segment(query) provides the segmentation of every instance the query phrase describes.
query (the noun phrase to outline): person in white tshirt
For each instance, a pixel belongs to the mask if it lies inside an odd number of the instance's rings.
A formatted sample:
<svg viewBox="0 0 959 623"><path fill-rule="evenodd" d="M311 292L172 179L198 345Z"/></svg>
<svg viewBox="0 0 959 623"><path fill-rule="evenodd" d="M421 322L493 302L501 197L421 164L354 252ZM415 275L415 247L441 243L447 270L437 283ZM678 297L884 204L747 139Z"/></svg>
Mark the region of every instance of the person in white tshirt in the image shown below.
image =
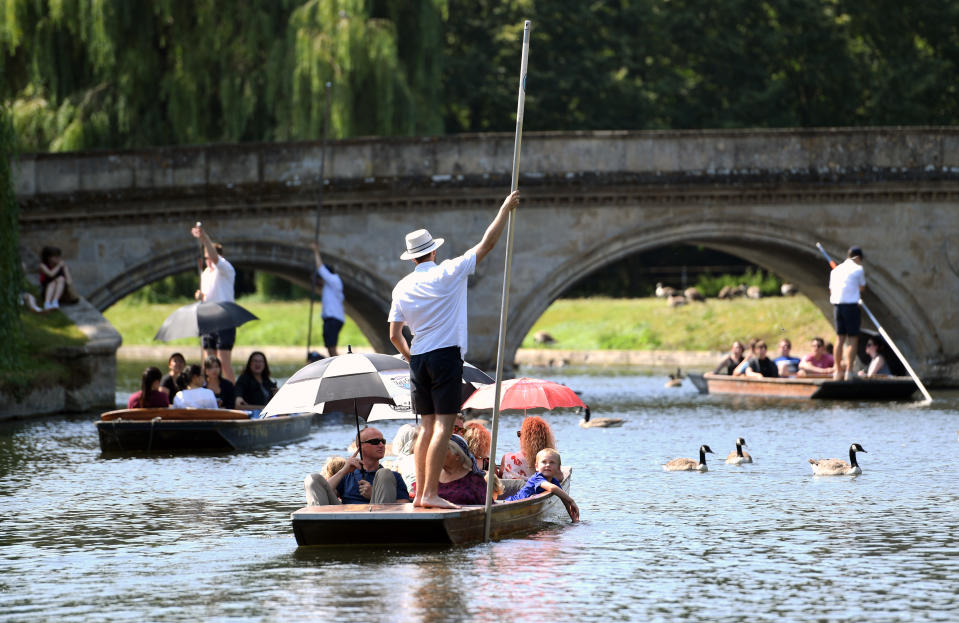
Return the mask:
<svg viewBox="0 0 959 623"><path fill-rule="evenodd" d="M393 290L389 321L391 341L410 366L412 408L421 418L422 428L414 447L415 467L417 487L413 504L422 507L459 508L438 495L439 479L456 415L460 408L463 358L467 350L467 277L475 271L477 264L493 249L506 225L510 211L519 203L519 191L514 191L505 200L479 243L458 257L436 264L436 251L444 242L443 238L434 238L423 228L406 235L406 250L399 258L415 262L415 270L399 281ZM403 326L408 326L414 337L409 346L403 335Z"/></svg>
<svg viewBox="0 0 959 623"><path fill-rule="evenodd" d="M195 300L207 302L234 302L234 287L236 272L233 266L222 256L223 248L219 243L214 243L199 224L191 229L191 234L202 242L205 264L207 264L201 274L200 289L195 292ZM202 335L202 344L206 357L218 357L221 363L222 376L235 384L235 375L232 365L232 349L235 343L236 329L230 328Z"/></svg>
<svg viewBox="0 0 959 623"><path fill-rule="evenodd" d="M345 322L344 299L344 292L342 280L333 267L322 262L322 258L320 254L318 245L314 242L312 246L314 251L316 274L323 280L321 316L323 320L323 335L324 345L327 349L330 357L337 356L338 336Z"/></svg>
<svg viewBox="0 0 959 623"><path fill-rule="evenodd" d="M186 367L178 378L178 385L184 388L175 394L172 407L179 408L204 408L215 409L219 408L216 397L213 391L203 387L203 380L202 371L199 365L194 364Z"/></svg>
<svg viewBox="0 0 959 623"><path fill-rule="evenodd" d="M834 316L837 334L835 353L835 366L834 379L839 380L852 380L854 363L857 353L861 316L858 303L866 285L863 263L863 252L859 246L851 246L848 252L847 259L831 271L829 284L830 301L834 306Z"/></svg>

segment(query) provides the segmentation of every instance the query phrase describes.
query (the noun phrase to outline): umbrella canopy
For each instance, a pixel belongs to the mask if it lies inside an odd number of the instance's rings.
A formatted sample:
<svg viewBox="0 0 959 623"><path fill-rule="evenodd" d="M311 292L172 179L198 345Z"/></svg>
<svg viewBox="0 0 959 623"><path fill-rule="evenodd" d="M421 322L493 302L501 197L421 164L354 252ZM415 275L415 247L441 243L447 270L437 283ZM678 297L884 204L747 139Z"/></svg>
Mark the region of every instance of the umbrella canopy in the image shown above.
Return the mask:
<svg viewBox="0 0 959 623"><path fill-rule="evenodd" d="M314 362L302 368L287 380L262 411L263 416L279 415L304 412L327 413L335 411L354 413L359 417L367 417L374 403L396 404L393 395L403 396L402 379L406 378L408 397L408 363L387 355L349 353Z"/></svg>
<svg viewBox="0 0 959 623"><path fill-rule="evenodd" d="M500 400L500 410L513 409L528 409L539 408L552 409L558 407L582 407L586 406L573 390L564 385L546 380L523 377L502 382ZM462 406L463 409L493 409L495 385L485 385L476 390Z"/></svg>
<svg viewBox="0 0 959 623"><path fill-rule="evenodd" d="M155 340L166 341L179 338L192 337L225 329L235 328L249 321L258 319L255 315L233 302L197 302L177 309L166 318L154 338Z"/></svg>

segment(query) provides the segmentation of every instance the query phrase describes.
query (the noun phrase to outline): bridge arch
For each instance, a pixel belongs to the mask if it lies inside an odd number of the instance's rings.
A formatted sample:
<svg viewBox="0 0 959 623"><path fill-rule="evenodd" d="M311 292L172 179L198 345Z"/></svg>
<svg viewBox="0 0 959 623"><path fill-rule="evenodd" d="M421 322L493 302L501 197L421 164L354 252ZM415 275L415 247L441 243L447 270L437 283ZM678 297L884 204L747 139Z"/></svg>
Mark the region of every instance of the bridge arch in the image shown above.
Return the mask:
<svg viewBox="0 0 959 623"><path fill-rule="evenodd" d="M345 311L357 324L377 352L391 352L386 321L390 303L388 296L392 286L350 260L325 252L323 257L334 265L344 281ZM277 241L247 240L230 240L225 255L234 266L254 268L275 274L306 288L310 287L310 269L314 264L312 249ZM87 299L98 309L105 309L131 293L164 277L196 269L195 259L196 247L181 245L165 253L147 257L90 294ZM321 326L315 334L320 335Z"/></svg>

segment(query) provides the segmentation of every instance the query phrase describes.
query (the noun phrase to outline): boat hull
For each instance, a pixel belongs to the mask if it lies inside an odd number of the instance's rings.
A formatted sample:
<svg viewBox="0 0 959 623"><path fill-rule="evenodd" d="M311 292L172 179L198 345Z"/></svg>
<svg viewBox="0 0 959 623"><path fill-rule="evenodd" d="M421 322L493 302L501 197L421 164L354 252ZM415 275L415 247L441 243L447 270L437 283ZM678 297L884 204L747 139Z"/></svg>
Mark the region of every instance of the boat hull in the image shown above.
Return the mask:
<svg viewBox="0 0 959 623"><path fill-rule="evenodd" d="M693 383L701 393L747 395L808 399L885 401L892 400L907 400L918 390L915 382L909 377L894 377L863 379L851 381L838 381L827 378L762 378L739 376L708 374L688 376L697 376Z"/></svg>
<svg viewBox="0 0 959 623"><path fill-rule="evenodd" d="M227 452L253 450L291 442L307 437L311 433L312 414L308 414L251 419L243 412L218 413L219 419L197 419L210 416L198 410L163 409L151 419L147 419L149 408L122 416L123 411L104 414L96 424L102 451L108 453L141 452ZM230 413L234 414L233 418L225 419ZM242 414L243 420L234 415Z"/></svg>
<svg viewBox="0 0 959 623"><path fill-rule="evenodd" d="M364 504L304 507L290 514L297 544L301 546L464 545L480 542L484 539L485 511L484 506L469 506L458 509L438 509L416 508L409 504L363 505ZM493 504L490 533L492 539L500 539L532 531L542 524L548 514L565 510L560 500L550 493L544 493L519 501ZM570 479L568 470L563 483L563 489L568 490Z"/></svg>

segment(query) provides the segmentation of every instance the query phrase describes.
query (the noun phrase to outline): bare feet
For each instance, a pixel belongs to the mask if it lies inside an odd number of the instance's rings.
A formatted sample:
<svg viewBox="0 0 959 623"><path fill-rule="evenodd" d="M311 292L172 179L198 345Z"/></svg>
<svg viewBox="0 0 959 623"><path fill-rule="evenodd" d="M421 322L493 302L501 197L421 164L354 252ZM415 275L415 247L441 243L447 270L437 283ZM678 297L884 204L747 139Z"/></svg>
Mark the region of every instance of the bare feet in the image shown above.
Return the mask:
<svg viewBox="0 0 959 623"><path fill-rule="evenodd" d="M834 375L833 376L833 380L840 381L844 380L844 370L843 366L837 363L835 367Z"/></svg>
<svg viewBox="0 0 959 623"><path fill-rule="evenodd" d="M435 508L458 509L461 507L448 501L438 496L432 496L430 497L426 497L421 500L419 506L427 508ZM415 501L413 506L416 506Z"/></svg>

